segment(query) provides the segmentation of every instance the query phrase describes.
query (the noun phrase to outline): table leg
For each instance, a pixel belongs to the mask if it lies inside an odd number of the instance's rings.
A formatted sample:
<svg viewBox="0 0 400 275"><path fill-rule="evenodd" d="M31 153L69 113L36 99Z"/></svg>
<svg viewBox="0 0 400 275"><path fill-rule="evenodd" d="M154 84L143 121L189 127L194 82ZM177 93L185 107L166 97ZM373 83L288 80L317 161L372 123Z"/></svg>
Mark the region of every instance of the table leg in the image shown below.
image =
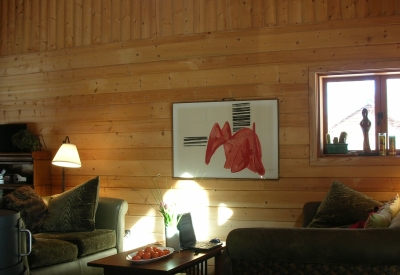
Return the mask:
<svg viewBox="0 0 400 275"><path fill-rule="evenodd" d="M206 260L190 267L183 271L188 275L207 275L207 260Z"/></svg>
<svg viewBox="0 0 400 275"><path fill-rule="evenodd" d="M221 275L222 273L222 255L221 251L215 255L215 267L214 274L217 275Z"/></svg>

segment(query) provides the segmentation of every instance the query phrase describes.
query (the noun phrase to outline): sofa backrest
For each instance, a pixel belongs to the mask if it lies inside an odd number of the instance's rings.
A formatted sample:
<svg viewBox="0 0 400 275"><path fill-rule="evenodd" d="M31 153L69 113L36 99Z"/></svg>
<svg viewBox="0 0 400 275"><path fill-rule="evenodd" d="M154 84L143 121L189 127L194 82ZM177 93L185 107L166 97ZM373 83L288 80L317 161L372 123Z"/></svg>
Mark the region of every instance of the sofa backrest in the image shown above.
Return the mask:
<svg viewBox="0 0 400 275"><path fill-rule="evenodd" d="M319 206L320 206L321 202L321 201L317 202L308 202L304 204L303 209L303 218L302 227L306 228L311 222L316 214Z"/></svg>

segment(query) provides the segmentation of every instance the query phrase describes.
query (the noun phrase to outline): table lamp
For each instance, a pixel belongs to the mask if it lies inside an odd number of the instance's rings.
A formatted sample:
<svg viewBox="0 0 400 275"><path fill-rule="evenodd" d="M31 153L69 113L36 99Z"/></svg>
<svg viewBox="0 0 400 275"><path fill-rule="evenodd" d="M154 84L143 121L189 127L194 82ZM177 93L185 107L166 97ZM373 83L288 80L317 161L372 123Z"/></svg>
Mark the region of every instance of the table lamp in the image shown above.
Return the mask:
<svg viewBox="0 0 400 275"><path fill-rule="evenodd" d="M81 163L77 148L74 144L71 144L68 136L67 136L60 147L52 161L52 164L58 166L63 167L62 174L62 192L66 191L65 190L65 167L74 168L79 168L81 167Z"/></svg>

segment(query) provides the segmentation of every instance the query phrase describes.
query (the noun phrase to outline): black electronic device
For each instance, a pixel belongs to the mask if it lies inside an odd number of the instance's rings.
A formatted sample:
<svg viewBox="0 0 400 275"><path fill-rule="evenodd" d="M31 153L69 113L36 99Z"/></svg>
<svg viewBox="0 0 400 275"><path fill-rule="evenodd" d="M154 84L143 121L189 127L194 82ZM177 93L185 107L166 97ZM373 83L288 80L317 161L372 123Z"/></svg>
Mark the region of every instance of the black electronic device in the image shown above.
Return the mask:
<svg viewBox="0 0 400 275"><path fill-rule="evenodd" d="M21 130L23 130L27 129L27 124L0 124L0 153L17 153L22 151L18 148L12 145L12 136Z"/></svg>
<svg viewBox="0 0 400 275"><path fill-rule="evenodd" d="M216 238L211 239L209 242L214 243L221 243L220 239Z"/></svg>
<svg viewBox="0 0 400 275"><path fill-rule="evenodd" d="M222 245L221 241L218 243L206 241L197 241L192 221L191 214L192 213L183 213L178 224L178 229L180 232L180 244L182 249L190 249L202 251L205 251L213 249Z"/></svg>

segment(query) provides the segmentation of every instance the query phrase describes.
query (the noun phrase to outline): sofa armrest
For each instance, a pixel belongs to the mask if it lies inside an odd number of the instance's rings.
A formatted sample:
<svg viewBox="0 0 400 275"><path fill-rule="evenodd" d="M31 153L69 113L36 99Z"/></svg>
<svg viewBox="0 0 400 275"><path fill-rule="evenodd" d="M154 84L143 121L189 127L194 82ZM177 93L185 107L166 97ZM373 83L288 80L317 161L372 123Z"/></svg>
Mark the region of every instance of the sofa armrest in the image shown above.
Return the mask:
<svg viewBox="0 0 400 275"><path fill-rule="evenodd" d="M95 229L112 229L116 231L117 249L118 253L123 251L123 247L125 230L125 215L128 209L128 203L124 200L116 198L100 197L99 196L99 200L95 218Z"/></svg>
<svg viewBox="0 0 400 275"><path fill-rule="evenodd" d="M222 250L221 256L222 274L223 275L231 275L233 274L232 265L232 261L228 254L227 253L225 248L224 250Z"/></svg>

